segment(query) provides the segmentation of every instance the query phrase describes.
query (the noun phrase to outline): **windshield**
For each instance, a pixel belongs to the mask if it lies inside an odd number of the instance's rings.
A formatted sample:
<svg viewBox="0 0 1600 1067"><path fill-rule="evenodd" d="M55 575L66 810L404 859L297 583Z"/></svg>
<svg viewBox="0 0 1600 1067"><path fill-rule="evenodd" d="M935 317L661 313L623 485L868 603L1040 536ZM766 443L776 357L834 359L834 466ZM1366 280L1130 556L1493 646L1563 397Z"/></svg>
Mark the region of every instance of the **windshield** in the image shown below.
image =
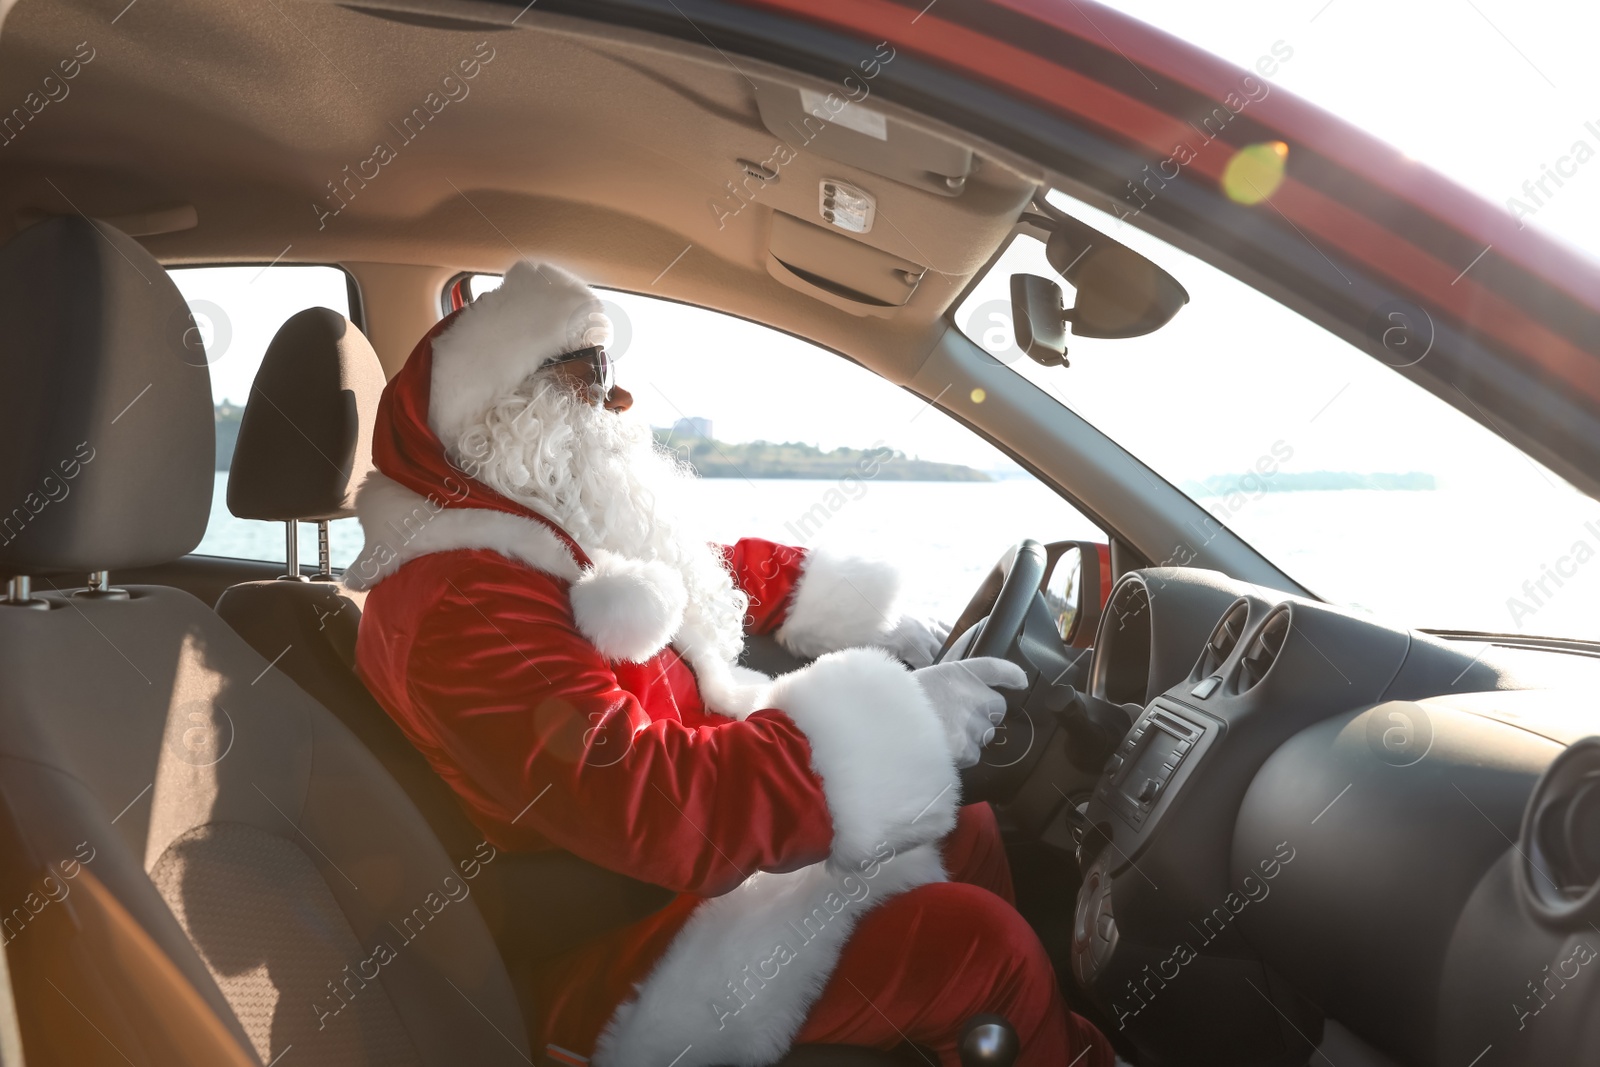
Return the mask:
<svg viewBox="0 0 1600 1067"><path fill-rule="evenodd" d="M1060 280L1046 261L1042 241L1019 234L958 308L955 321L972 340L1103 431L1308 589L1325 599L1414 627L1600 639L1600 505L1490 431L1380 362L1249 286L1150 235L1058 193L1049 202L1157 262L1184 285L1191 299L1168 325L1146 337L1116 340L1068 337L1069 367L1044 368L1022 354L1012 338L1008 278L1017 271Z"/></svg>
<svg viewBox="0 0 1600 1067"><path fill-rule="evenodd" d="M1216 5L1183 0L1100 0L1107 5L1205 49L1247 71L1272 71L1267 81L1342 118L1486 198L1525 225L1600 259L1600 116L1600 65L1594 62L1593 43L1600 35L1600 4L1567 0L1386 1L1382 0L1231 0L1224 18ZM1119 46L1114 30L1097 20Z"/></svg>

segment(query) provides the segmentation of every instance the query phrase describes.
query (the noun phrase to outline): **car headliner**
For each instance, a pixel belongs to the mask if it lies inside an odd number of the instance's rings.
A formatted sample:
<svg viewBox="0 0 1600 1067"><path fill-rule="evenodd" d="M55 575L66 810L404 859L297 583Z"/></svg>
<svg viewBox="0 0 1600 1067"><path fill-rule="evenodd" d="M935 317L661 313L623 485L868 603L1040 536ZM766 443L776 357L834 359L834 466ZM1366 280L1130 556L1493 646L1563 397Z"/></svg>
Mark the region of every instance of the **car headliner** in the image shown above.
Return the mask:
<svg viewBox="0 0 1600 1067"><path fill-rule="evenodd" d="M836 0L544 2L532 4L384 2L410 23L324 2L226 6L192 0L127 7L113 19L88 0L20 0L0 35L0 106L22 101L80 40L97 50L71 89L5 147L14 177L0 193L0 229L68 209L114 219L193 204L199 226L145 238L163 261L343 262L432 268L434 288L450 268L497 270L523 251L563 261L601 283L727 310L803 335L860 359L893 381L907 382L944 327L944 311L1002 242L1037 180L1108 205L1246 73L1124 16L1089 3ZM1362 133L1280 90L1232 122L1134 221L1215 262L1383 359L1383 309L1398 299L1426 314L1430 358L1399 370L1593 492L1600 491L1600 267ZM959 133L985 160L961 197L940 197L802 153L749 209L722 220L710 205L741 172L739 159L766 159L773 139L756 114L755 93L767 79L828 89L880 40L897 51L873 86L872 107ZM823 174L867 181L880 197L880 224L863 240L929 270L905 307L886 317L852 316L777 282L766 268L773 209L808 217ZM487 39L497 56L465 98L330 220L312 205L440 80L445 66ZM1238 147L1272 139L1288 144L1289 175L1268 203L1242 206L1221 195L1218 178ZM379 326L377 347L391 367L407 346ZM420 308L388 317L414 338ZM423 10L479 22L446 28Z"/></svg>

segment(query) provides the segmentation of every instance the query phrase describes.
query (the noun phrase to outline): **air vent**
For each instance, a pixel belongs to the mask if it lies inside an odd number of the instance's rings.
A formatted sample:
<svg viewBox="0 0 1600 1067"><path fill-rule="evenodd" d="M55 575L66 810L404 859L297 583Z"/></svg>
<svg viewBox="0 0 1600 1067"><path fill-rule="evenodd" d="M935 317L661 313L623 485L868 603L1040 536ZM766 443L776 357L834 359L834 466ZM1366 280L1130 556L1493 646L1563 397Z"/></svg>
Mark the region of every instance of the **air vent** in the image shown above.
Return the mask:
<svg viewBox="0 0 1600 1067"><path fill-rule="evenodd" d="M1290 628L1290 615L1286 609L1280 609L1268 617L1250 641L1240 661L1236 683L1235 692L1242 693L1254 687L1268 672L1280 653Z"/></svg>
<svg viewBox="0 0 1600 1067"><path fill-rule="evenodd" d="M1248 619L1249 603L1240 599L1228 609L1213 631L1204 648L1194 676L1196 680L1205 679L1218 672L1232 653L1243 633Z"/></svg>
<svg viewBox="0 0 1600 1067"><path fill-rule="evenodd" d="M1600 916L1600 737L1588 737L1573 744L1554 760L1535 788L1524 815L1517 871L1520 892L1532 911L1544 923L1562 930L1588 925Z"/></svg>

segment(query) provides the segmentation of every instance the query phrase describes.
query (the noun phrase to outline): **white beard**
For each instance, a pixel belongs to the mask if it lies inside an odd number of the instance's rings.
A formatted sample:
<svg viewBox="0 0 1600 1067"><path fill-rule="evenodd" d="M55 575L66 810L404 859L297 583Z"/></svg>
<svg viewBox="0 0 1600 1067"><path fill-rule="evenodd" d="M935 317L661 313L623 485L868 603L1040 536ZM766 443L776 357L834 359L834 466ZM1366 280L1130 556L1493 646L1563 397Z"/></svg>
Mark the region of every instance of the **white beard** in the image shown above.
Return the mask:
<svg viewBox="0 0 1600 1067"><path fill-rule="evenodd" d="M588 554L601 549L627 558L665 563L681 574L688 597L681 633L691 633L724 663L734 663L741 649L748 598L735 585L720 551L693 527L685 491L692 474L656 444L650 428L641 420L591 404L563 383L535 374L490 405L478 422L446 446L450 460L463 471L513 501L543 515L560 525Z"/></svg>

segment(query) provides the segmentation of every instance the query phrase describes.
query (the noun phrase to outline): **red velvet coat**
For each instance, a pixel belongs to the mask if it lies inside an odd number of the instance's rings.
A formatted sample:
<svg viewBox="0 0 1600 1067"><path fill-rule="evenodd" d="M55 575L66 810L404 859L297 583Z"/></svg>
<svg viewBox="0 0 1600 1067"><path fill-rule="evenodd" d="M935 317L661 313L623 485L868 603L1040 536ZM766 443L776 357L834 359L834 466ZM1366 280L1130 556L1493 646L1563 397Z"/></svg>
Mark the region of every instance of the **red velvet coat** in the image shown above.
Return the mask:
<svg viewBox="0 0 1600 1067"><path fill-rule="evenodd" d="M732 731L732 720L707 710L685 658L669 646L643 663L609 663L576 625L564 581L487 550L435 553L411 561L371 591L357 644L361 674L380 702L463 800L474 822L497 848L529 850L558 846L642 880L703 897L724 894L755 870L792 870L827 858L832 836L831 820L805 735L782 713L758 710ZM753 592L749 631L768 634L782 622L787 598L799 576L802 552L762 541L743 540L729 552L740 587Z"/></svg>
<svg viewBox="0 0 1600 1067"><path fill-rule="evenodd" d="M449 318L428 336L385 392L374 439L375 473L362 488L357 505L368 543L345 581L369 592L358 643L358 669L379 701L456 791L490 842L507 849L563 848L611 869L679 891L681 899L644 923L571 955L545 981L542 1026L547 1039L606 1064L665 1063L692 1045L679 1067L777 1057L791 1043L858 918L881 899L943 876L935 843L953 827L959 792L954 765L934 713L907 670L880 650L858 647L884 631L893 575L863 563L747 539L726 550L731 569L752 600L747 625L807 655L839 649L776 681L754 676L714 656L685 619L683 579L663 564L586 551L548 520L494 493L450 466L426 419L432 351L448 342Z"/></svg>

